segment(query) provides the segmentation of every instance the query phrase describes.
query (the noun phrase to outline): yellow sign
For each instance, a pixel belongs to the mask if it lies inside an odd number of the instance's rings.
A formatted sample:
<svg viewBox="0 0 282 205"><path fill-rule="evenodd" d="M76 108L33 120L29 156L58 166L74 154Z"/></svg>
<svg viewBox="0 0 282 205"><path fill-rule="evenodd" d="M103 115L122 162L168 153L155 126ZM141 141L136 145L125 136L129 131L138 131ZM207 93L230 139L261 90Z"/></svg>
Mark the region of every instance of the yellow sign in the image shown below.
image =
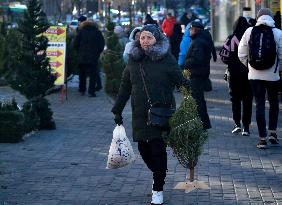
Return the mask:
<svg viewBox="0 0 282 205"><path fill-rule="evenodd" d="M43 34L48 38L49 42L48 43L48 47L46 51L49 62L52 69L52 73L54 73L55 74L57 78L55 82L55 85L64 85L65 81L65 65L66 45L66 27L62 27L52 26Z"/></svg>
<svg viewBox="0 0 282 205"><path fill-rule="evenodd" d="M280 11L280 0L271 0L270 3L270 7L274 14L275 15L277 11Z"/></svg>
<svg viewBox="0 0 282 205"><path fill-rule="evenodd" d="M49 42L66 42L66 27L54 26L52 26L45 32L45 36L48 38Z"/></svg>

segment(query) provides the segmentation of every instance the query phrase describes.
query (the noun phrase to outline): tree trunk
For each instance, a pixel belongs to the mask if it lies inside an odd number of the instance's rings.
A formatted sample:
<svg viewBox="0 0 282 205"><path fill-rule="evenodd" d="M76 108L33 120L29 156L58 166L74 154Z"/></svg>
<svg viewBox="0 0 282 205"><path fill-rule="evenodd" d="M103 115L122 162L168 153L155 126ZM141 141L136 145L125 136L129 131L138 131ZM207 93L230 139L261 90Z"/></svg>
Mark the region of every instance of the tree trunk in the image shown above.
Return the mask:
<svg viewBox="0 0 282 205"><path fill-rule="evenodd" d="M190 168L190 179L189 177L190 182L193 182L194 180L194 168Z"/></svg>
<svg viewBox="0 0 282 205"><path fill-rule="evenodd" d="M130 3L129 6L129 19L130 23L130 27L131 29L133 25L132 20L133 17L132 12L132 7Z"/></svg>

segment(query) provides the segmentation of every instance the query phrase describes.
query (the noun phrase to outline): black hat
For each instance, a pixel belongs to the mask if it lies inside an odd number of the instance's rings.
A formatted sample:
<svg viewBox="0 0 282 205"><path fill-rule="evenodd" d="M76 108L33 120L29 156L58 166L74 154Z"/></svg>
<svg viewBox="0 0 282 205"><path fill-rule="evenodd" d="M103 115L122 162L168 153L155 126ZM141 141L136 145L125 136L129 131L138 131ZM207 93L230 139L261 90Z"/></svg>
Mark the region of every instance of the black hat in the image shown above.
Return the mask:
<svg viewBox="0 0 282 205"><path fill-rule="evenodd" d="M193 20L190 24L190 28L192 27L201 28L199 29L204 29L204 28L203 24L199 21L194 20L194 22Z"/></svg>
<svg viewBox="0 0 282 205"><path fill-rule="evenodd" d="M78 19L79 22L83 22L87 20L87 17L83 16L80 16Z"/></svg>

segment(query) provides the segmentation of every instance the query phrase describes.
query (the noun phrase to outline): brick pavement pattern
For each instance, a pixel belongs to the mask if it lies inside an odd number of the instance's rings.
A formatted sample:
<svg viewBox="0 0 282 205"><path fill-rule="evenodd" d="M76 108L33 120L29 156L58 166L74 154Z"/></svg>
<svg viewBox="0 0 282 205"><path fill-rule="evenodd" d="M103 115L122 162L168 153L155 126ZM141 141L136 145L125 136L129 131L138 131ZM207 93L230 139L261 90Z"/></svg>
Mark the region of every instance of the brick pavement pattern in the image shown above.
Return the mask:
<svg viewBox="0 0 282 205"><path fill-rule="evenodd" d="M137 160L130 166L115 170L106 170L106 161L113 130L115 125L110 110L112 106L111 101L103 92L98 93L98 97L94 98L79 95L76 88L70 88L68 94L68 101L62 104L57 93L48 97L51 102L57 129L50 131L38 131L27 137L23 142L16 144L0 144L0 205L137 205L150 204L152 178L151 174L143 162L139 154ZM181 190L173 190L176 183L185 180L186 170L180 165L168 147L168 170L165 187L164 196L165 205L202 205L206 204L217 205L236 205L282 204L282 150L280 146L262 150L257 149L258 136L254 111L251 129L251 136L232 135L231 131L233 127L231 105L229 100L227 83L222 79L226 67L220 63L212 63L211 77L213 84L213 91L207 94L207 104L213 128L209 132L209 137L195 171L196 179L206 182L211 188L207 190L196 190L186 194ZM123 113L125 126L130 140L131 130L131 114L130 103L128 103ZM24 98L6 87L0 87L0 99L16 96L19 102L24 102ZM281 135L282 122L280 116L278 136ZM178 105L181 99L180 93L176 93ZM133 143L134 151L138 153L136 143Z"/></svg>

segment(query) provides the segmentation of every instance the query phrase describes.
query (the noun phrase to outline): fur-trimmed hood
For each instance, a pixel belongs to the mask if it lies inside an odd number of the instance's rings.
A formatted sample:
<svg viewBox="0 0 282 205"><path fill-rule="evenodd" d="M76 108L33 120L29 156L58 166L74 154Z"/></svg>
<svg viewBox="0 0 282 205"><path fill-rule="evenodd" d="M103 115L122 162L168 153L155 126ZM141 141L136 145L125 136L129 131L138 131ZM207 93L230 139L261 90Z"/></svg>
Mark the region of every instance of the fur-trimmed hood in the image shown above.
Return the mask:
<svg viewBox="0 0 282 205"><path fill-rule="evenodd" d="M143 57L147 56L153 61L157 61L165 57L169 51L169 42L167 38L162 33L160 39L154 45L150 46L147 50L143 50L141 47L140 42L139 40L134 42L133 41L132 47L129 53L129 56L135 61L139 61L143 59Z"/></svg>
<svg viewBox="0 0 282 205"><path fill-rule="evenodd" d="M271 16L267 15L263 15L261 16L257 19L256 27L257 26L261 25L265 25L271 27L275 28L273 27L275 27L275 22Z"/></svg>
<svg viewBox="0 0 282 205"><path fill-rule="evenodd" d="M92 28L97 29L98 29L98 25L94 22L90 21L85 21L81 23L80 29L94 29Z"/></svg>

